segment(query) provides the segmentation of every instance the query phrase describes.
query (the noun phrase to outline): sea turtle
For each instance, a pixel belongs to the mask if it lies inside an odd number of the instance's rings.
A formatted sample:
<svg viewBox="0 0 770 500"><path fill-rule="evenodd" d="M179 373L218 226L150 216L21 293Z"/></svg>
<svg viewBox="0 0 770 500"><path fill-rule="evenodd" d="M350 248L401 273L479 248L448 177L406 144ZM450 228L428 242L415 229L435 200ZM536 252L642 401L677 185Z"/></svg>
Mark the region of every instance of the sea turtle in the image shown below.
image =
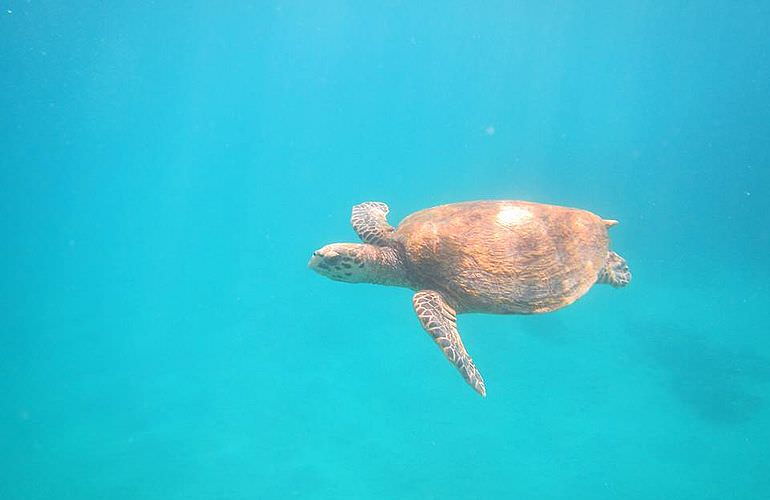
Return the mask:
<svg viewBox="0 0 770 500"><path fill-rule="evenodd" d="M456 326L456 315L462 313L527 314L549 312L571 304L584 294L597 282L623 288L630 282L631 275L624 259L609 249L608 228L618 223L584 210L522 201L499 201L490 200L449 204L418 211L408 216L395 229L387 223L388 206L381 202L365 202L352 208L351 224L363 243L333 243L315 251L308 265L313 270L334 280L355 283L373 283L414 289L413 306L422 326L471 386L482 396L486 395L485 383L463 344Z"/></svg>

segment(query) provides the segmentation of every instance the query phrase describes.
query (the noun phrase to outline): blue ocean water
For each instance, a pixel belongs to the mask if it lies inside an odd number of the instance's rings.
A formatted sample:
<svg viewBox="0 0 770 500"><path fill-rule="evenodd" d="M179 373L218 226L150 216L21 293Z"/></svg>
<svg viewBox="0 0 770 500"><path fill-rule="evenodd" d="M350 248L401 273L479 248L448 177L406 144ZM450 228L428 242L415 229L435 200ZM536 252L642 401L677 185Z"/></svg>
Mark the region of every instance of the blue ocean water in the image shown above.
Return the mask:
<svg viewBox="0 0 770 500"><path fill-rule="evenodd" d="M0 11L0 499L378 499L521 498L546 499L770 499L770 98L770 4L766 2L579 2L202 2L1 0ZM348 223L350 206L366 200L386 201L394 223L417 209L449 202L490 198L530 200L584 208L622 222L611 230L613 248L628 260L635 279L627 289L596 287L573 306L544 316L460 316L464 341L487 381L488 398L474 395L420 328L405 289L331 282L305 268L312 251L329 242L357 240Z"/></svg>

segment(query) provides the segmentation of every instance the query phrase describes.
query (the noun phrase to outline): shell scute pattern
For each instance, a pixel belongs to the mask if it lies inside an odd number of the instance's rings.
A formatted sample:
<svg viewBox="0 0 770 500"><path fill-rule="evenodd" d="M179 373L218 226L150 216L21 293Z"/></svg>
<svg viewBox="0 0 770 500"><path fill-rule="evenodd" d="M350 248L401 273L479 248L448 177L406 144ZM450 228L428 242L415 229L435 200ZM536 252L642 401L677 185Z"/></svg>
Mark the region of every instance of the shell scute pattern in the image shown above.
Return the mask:
<svg viewBox="0 0 770 500"><path fill-rule="evenodd" d="M480 201L440 206L414 213L403 221L396 229L394 237L403 247L410 270L427 288L440 289L460 312L535 313L551 311L572 303L593 285L606 260L608 249L607 226L598 216L583 210L517 201Z"/></svg>

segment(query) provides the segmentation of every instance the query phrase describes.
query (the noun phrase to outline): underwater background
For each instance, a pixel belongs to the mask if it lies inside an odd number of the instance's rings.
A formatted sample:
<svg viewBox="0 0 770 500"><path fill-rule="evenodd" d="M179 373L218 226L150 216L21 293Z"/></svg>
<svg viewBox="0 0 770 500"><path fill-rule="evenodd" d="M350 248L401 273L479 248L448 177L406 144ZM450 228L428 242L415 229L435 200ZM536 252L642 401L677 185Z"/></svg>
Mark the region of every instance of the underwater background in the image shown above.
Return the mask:
<svg viewBox="0 0 770 500"><path fill-rule="evenodd" d="M770 496L770 6L767 1L321 2L222 1L197 2L0 0L0 499L536 498L639 499L762 499ZM463 339L488 384L486 400L471 390L421 329L412 310L410 290L333 282L306 269L312 251L327 243L357 240L348 222L351 205L368 200L386 201L394 224L416 209L474 199L521 199L584 208L621 223L611 230L612 248L627 259L635 278L625 290L598 286L566 310L535 316L461 315Z"/></svg>

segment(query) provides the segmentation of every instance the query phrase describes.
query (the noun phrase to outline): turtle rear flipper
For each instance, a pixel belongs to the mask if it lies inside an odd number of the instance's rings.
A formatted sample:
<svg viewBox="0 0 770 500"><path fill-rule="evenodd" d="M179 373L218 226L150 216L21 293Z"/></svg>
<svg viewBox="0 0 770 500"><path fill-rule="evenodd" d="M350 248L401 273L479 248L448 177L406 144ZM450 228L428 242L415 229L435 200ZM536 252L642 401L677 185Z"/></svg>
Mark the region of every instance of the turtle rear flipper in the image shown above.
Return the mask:
<svg viewBox="0 0 770 500"><path fill-rule="evenodd" d="M609 284L616 288L627 286L631 280L631 274L628 266L625 260L615 252L609 251L605 266L600 271L598 276L597 283L604 284Z"/></svg>
<svg viewBox="0 0 770 500"><path fill-rule="evenodd" d="M390 240L390 234L395 230L387 221L386 217L389 211L388 205L382 202L366 202L354 206L352 210L351 219L351 223L355 231L364 243L382 246L387 246Z"/></svg>

